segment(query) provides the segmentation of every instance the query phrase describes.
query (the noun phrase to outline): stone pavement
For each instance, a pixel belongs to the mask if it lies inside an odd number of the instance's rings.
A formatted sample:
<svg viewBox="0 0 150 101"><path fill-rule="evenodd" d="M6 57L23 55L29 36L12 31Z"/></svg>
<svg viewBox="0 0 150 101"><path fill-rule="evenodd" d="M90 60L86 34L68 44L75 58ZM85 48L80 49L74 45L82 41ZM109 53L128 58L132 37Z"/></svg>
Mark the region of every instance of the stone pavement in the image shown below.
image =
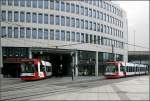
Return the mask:
<svg viewBox="0 0 150 101"><path fill-rule="evenodd" d="M141 101L145 100L149 100L149 76L142 76L138 78L136 78L128 81L118 82L120 83L115 83L107 85L95 87L94 88L90 88L76 92L60 94L55 95L51 95L44 97L43 97L36 99L30 99L33 100L135 100L141 100Z"/></svg>

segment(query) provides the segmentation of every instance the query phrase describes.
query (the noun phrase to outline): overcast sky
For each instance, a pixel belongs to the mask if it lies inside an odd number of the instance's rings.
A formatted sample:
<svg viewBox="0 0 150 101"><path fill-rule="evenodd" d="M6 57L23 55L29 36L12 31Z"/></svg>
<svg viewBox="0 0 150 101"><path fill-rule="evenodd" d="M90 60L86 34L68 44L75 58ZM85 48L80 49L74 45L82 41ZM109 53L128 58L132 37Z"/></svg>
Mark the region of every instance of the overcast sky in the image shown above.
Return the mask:
<svg viewBox="0 0 150 101"><path fill-rule="evenodd" d="M149 1L116 1L119 2L120 6L127 12L128 24L128 43L134 44L134 29L135 31L135 44L138 45L149 48ZM139 51L145 50L149 50L147 49L136 47L135 48L136 51L141 50ZM129 50L132 51L134 50L134 47L133 46L129 46Z"/></svg>

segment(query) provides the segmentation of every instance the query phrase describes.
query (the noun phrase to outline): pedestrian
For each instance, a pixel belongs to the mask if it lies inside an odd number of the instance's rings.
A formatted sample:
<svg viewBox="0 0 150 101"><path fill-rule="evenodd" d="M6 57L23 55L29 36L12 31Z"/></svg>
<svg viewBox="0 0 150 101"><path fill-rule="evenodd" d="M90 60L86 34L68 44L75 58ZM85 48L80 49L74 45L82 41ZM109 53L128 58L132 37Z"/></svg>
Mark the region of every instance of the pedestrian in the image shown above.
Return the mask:
<svg viewBox="0 0 150 101"><path fill-rule="evenodd" d="M74 69L72 67L72 82L74 79Z"/></svg>

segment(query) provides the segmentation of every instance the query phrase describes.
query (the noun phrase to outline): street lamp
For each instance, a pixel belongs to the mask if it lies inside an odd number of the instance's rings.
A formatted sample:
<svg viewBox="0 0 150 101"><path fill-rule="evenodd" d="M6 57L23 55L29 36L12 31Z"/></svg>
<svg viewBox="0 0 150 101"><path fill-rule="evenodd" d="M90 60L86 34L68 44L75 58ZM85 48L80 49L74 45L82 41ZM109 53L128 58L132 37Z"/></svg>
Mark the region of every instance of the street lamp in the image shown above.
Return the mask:
<svg viewBox="0 0 150 101"><path fill-rule="evenodd" d="M1 9L1 5L2 1L0 0L0 72L2 67L3 67L3 62L2 58L3 60L2 53L2 46L1 42L2 34L1 24L2 18Z"/></svg>

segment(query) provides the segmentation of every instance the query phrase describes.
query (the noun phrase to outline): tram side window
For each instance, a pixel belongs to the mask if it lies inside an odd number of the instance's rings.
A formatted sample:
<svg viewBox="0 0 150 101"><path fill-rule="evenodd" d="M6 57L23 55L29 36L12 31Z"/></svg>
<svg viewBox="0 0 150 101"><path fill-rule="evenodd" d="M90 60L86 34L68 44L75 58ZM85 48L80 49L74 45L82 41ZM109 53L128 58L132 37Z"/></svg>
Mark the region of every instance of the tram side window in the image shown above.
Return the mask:
<svg viewBox="0 0 150 101"><path fill-rule="evenodd" d="M47 72L51 72L52 71L51 66L46 66L46 70Z"/></svg>
<svg viewBox="0 0 150 101"><path fill-rule="evenodd" d="M129 67L129 72L131 72L131 67Z"/></svg>
<svg viewBox="0 0 150 101"><path fill-rule="evenodd" d="M23 63L25 64L21 64L21 66L22 72L31 73L35 72L34 71L34 65L33 64Z"/></svg>
<svg viewBox="0 0 150 101"><path fill-rule="evenodd" d="M138 71L138 67L136 67L136 73Z"/></svg>

